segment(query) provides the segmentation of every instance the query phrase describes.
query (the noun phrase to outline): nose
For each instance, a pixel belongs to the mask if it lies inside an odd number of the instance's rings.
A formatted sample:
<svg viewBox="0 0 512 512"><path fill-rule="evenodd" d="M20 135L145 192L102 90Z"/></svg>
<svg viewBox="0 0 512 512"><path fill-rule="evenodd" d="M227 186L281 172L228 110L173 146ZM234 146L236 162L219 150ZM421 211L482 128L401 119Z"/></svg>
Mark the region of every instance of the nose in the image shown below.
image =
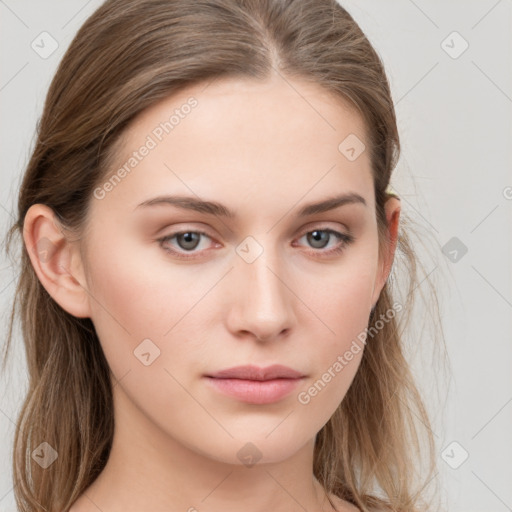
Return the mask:
<svg viewBox="0 0 512 512"><path fill-rule="evenodd" d="M289 279L276 257L270 257L270 251L265 250L257 259L250 263L240 259L236 262L235 267L231 273L232 285L232 291L231 302L227 319L228 329L237 337L251 335L261 341L271 341L289 333L294 324L293 301L294 296L288 283Z"/></svg>

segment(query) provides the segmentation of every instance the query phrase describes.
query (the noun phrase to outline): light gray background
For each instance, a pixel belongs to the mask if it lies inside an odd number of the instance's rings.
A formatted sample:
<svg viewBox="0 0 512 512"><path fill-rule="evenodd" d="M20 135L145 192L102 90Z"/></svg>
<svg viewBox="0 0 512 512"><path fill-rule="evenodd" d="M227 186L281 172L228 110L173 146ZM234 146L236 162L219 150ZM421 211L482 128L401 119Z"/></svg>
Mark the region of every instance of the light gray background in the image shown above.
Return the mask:
<svg viewBox="0 0 512 512"><path fill-rule="evenodd" d="M438 285L447 345L452 367L452 379L439 395L429 392L433 369L415 358L415 371L434 415L434 434L439 447L438 456L443 504L452 512L503 512L512 509L512 284L511 273L512 193L511 150L512 71L511 0L430 0L342 0L382 57L391 83L403 148L402 156L391 183L402 197L403 211L419 223L432 241L432 255L425 259L425 277ZM32 147L35 128L52 75L77 29L101 2L97 0L58 0L52 1L0 0L1 46L0 106L1 110L0 223L2 237L11 221L20 179ZM21 337L17 334L13 361L0 381L0 511L15 512L10 463L15 419L27 385ZM0 309L3 341L17 274L3 255L0 264ZM49 32L59 45L53 54L43 59L30 47L43 31ZM455 262L447 244L454 236L467 247L467 254L458 253ZM457 470L451 467L461 460L464 449L470 456ZM470 47L458 56L466 40Z"/></svg>

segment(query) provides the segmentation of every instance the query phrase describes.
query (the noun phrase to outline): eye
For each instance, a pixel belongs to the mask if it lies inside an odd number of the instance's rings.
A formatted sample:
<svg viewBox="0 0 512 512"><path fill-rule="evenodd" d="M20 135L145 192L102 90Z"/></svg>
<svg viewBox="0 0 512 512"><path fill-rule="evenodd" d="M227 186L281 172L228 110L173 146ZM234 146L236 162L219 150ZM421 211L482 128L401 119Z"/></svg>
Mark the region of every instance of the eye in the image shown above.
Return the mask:
<svg viewBox="0 0 512 512"><path fill-rule="evenodd" d="M195 253L201 251L194 251L200 246L201 238L204 237L211 239L205 232L197 231L187 230L185 231L181 231L158 239L162 248L166 251L178 257L187 258L193 257ZM179 250L177 250L168 244L175 238ZM191 256L186 255L185 253L191 253Z"/></svg>
<svg viewBox="0 0 512 512"><path fill-rule="evenodd" d="M351 235L343 233L330 229L315 229L307 232L299 239L306 238L308 244L315 249L319 249L312 252L319 252L322 254L334 254L342 252L345 248L347 246L354 241L354 237ZM321 250L328 246L328 245L334 238L335 245L327 250Z"/></svg>
<svg viewBox="0 0 512 512"><path fill-rule="evenodd" d="M193 258L199 253L204 252L205 248L198 249L201 244L201 239L205 238L213 240L207 233L200 231L184 230L166 236L157 240L162 248L167 252L178 258L187 259ZM298 239L306 238L308 244L315 249L311 252L323 255L328 255L341 253L348 245L354 241L354 236L343 233L328 228L320 229L322 228L308 231ZM333 239L335 243L333 247L325 249ZM176 245L170 243L174 240Z"/></svg>

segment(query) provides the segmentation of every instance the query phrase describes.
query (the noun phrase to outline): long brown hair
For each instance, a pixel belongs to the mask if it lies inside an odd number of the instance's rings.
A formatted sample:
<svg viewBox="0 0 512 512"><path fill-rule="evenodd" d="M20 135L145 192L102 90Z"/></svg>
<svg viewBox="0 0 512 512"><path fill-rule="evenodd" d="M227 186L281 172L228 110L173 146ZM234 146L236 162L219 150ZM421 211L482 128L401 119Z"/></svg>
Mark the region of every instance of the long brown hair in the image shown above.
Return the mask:
<svg viewBox="0 0 512 512"><path fill-rule="evenodd" d="M298 77L317 83L351 104L361 115L366 125L373 175L380 251L388 244L384 208L391 174L399 159L400 144L393 102L382 61L354 19L334 0L108 0L93 13L79 30L65 54L51 84L37 129L37 139L18 194L17 219L6 235L8 252L15 234L21 235L28 207L39 202L51 207L64 227L79 238L95 187L104 181L124 129L143 110L187 86L219 77L241 77L262 80L277 72L283 77ZM108 459L113 435L113 404L109 369L90 318L75 318L57 305L40 283L28 257L29 248L22 244L20 275L11 314L4 364L11 342L14 320L19 313L29 372L29 388L19 416L15 434L13 468L16 499L20 512L65 512L98 475ZM429 419L404 354L403 332L410 317L413 293L418 283L417 262L405 223L401 223L394 267L370 318L370 325L381 320L382 326L369 336L359 369L342 403L316 437L313 471L325 489L357 505L363 511L382 509L396 511L423 510L422 486L435 474L434 443L429 427ZM44 470L30 458L30 452L44 440L58 452L58 462ZM409 278L401 314L390 318L397 271ZM428 463L425 479L416 481L414 469L423 453L418 430L425 432Z"/></svg>

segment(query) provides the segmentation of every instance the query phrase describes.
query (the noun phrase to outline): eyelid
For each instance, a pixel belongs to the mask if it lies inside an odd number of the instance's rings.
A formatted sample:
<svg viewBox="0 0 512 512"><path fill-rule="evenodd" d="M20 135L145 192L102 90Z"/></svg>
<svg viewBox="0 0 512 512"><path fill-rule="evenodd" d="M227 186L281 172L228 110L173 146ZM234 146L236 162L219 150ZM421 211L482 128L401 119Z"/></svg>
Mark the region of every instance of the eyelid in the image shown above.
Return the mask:
<svg viewBox="0 0 512 512"><path fill-rule="evenodd" d="M329 232L334 233L343 237L354 238L351 231L347 225L336 222L323 221L318 221L309 223L299 231L299 234L294 238L300 238L306 234L317 230L321 231L325 231Z"/></svg>
<svg viewBox="0 0 512 512"><path fill-rule="evenodd" d="M335 232L342 234L349 234L349 230L347 226L343 225L343 228L339 228L339 222L337 227L332 227L328 222L324 221L318 221L307 224L301 231L299 236L303 236L303 235L316 230L323 230ZM341 230L344 229L345 232Z"/></svg>

